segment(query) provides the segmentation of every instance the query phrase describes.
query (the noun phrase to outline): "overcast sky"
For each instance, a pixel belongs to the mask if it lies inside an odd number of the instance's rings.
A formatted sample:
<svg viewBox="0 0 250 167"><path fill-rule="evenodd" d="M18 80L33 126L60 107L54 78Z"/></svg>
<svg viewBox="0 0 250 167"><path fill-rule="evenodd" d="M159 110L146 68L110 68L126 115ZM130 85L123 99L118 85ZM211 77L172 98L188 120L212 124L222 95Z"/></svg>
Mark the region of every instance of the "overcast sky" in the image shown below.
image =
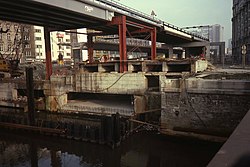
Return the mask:
<svg viewBox="0 0 250 167"><path fill-rule="evenodd" d="M116 0L118 2L141 11L145 13L150 14L153 9L158 18L162 20L175 25L179 27L191 26L196 25L208 25L219 24L224 27L224 40L227 42L230 37L231 39L232 29L231 21L232 15L232 0Z"/></svg>

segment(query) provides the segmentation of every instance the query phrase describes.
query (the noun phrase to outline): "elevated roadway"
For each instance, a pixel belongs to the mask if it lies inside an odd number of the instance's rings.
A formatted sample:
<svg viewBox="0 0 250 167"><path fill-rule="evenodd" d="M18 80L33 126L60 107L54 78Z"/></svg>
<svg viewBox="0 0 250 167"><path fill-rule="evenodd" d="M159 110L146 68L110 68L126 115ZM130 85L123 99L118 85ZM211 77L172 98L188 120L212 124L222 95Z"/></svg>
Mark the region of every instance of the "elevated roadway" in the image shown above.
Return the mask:
<svg viewBox="0 0 250 167"><path fill-rule="evenodd" d="M17 1L13 0L0 0L0 14L2 19L12 21L36 25L44 26L45 32L45 42L46 60L47 80L51 76L52 72L50 40L50 31L55 31L82 28L87 28L96 30L100 33L96 35L108 35L119 34L120 67L120 72L127 71L127 64L125 63L127 59L127 51L126 40L127 36L131 38L146 39L151 40L151 60L155 60L157 52L156 42L160 42L172 46L181 46L188 43L194 42L198 42L202 43L197 47L203 47L207 45L208 41L207 39L187 32L175 26L158 19L152 17L137 10L128 7L116 2L108 0L21 0ZM89 63L93 62L93 34L88 36L88 49Z"/></svg>
<svg viewBox="0 0 250 167"><path fill-rule="evenodd" d="M178 44L187 42L192 41L206 41L207 39L200 36L195 35L181 29L175 26L163 21L152 17L137 10L130 8L119 3L113 1L101 0L21 0L17 1L13 0L0 0L0 11L1 19L18 22L49 27L51 31L52 30L62 30L80 28L89 28L103 31L107 33L114 33L118 31L117 26L107 26L106 23L112 20L113 16L117 16L126 15L127 20L135 22L146 26L153 27L157 27L157 41L167 43L174 44ZM135 29L130 26L128 24L128 29L132 31Z"/></svg>

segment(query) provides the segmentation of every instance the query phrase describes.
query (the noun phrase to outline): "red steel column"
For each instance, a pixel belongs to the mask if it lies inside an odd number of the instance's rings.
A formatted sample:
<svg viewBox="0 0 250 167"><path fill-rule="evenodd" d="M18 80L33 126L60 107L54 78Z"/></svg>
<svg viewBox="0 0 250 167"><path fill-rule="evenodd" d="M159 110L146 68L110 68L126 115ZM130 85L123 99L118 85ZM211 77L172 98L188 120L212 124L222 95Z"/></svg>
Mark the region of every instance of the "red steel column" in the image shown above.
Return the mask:
<svg viewBox="0 0 250 167"><path fill-rule="evenodd" d="M52 75L52 69L51 54L51 49L50 36L50 32L48 28L49 27L44 27L44 32L45 44L46 60L46 80L49 80L51 75Z"/></svg>
<svg viewBox="0 0 250 167"><path fill-rule="evenodd" d="M157 52L156 51L156 36L157 32L156 34L156 28L154 27L152 31L151 29L151 60L154 60L156 57Z"/></svg>
<svg viewBox="0 0 250 167"><path fill-rule="evenodd" d="M120 71L121 73L125 71L127 71L127 56L126 39L126 16L121 16L121 23L119 25L119 44L120 60Z"/></svg>
<svg viewBox="0 0 250 167"><path fill-rule="evenodd" d="M93 63L93 36L92 35L88 35L87 38L88 53L88 57L89 63Z"/></svg>

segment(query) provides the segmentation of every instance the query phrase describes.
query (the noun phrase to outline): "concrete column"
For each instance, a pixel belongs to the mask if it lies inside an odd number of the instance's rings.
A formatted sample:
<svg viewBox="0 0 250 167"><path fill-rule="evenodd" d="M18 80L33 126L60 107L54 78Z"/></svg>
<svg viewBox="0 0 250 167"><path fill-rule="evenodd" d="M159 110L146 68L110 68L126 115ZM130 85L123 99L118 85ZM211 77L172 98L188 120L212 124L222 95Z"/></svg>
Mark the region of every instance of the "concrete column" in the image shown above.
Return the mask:
<svg viewBox="0 0 250 167"><path fill-rule="evenodd" d="M169 50L169 58L173 58L173 47L171 45L168 50Z"/></svg>
<svg viewBox="0 0 250 167"><path fill-rule="evenodd" d="M93 36L92 35L88 35L87 38L88 53L88 57L89 63L92 63L93 61L93 51L94 53L93 46ZM82 52L81 49L80 52Z"/></svg>
<svg viewBox="0 0 250 167"><path fill-rule="evenodd" d="M67 89L65 88L66 84L66 78L64 77L51 77L51 82L49 83L45 83L44 87L45 103L46 103L45 106L46 110L51 111L57 111L62 108L63 105L67 104Z"/></svg>
<svg viewBox="0 0 250 167"><path fill-rule="evenodd" d="M211 60L210 51L210 45L209 44L205 46L206 48L206 55L205 55L207 60Z"/></svg>
<svg viewBox="0 0 250 167"><path fill-rule="evenodd" d="M168 72L168 66L166 62L162 62L162 72Z"/></svg>
<svg viewBox="0 0 250 167"><path fill-rule="evenodd" d="M221 46L220 48L221 62L224 69L225 59L225 44L223 45L223 44L219 46Z"/></svg>
<svg viewBox="0 0 250 167"><path fill-rule="evenodd" d="M190 53L189 48L186 47L185 50L185 58L190 58Z"/></svg>

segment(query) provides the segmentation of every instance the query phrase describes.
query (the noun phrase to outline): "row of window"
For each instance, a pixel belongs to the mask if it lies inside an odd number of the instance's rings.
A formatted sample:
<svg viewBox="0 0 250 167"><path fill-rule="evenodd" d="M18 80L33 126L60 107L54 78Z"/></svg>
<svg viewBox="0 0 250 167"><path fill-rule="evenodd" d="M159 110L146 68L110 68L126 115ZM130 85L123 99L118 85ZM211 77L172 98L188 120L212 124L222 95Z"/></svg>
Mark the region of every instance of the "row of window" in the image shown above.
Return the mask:
<svg viewBox="0 0 250 167"><path fill-rule="evenodd" d="M23 31L24 32L25 32L29 33L30 31L30 27L25 27L20 25L14 24L16 25L11 24L7 23L6 26L5 26L1 24L0 23L0 28L7 29L11 30L12 25L13 25L14 30L17 32L21 32L21 28Z"/></svg>
<svg viewBox="0 0 250 167"><path fill-rule="evenodd" d="M61 43L59 42L63 42L63 38L58 38L58 42ZM71 42L70 39L66 39L66 42Z"/></svg>
<svg viewBox="0 0 250 167"><path fill-rule="evenodd" d="M7 47L7 51L11 51L12 45L13 44L8 44ZM2 42L0 45L0 51L4 51L4 45ZM26 44L25 46L24 44L24 48L31 48L31 45L30 44ZM36 48L42 49L42 45L36 45ZM66 46L66 49L70 49L70 46Z"/></svg>
<svg viewBox="0 0 250 167"><path fill-rule="evenodd" d="M11 39L11 34L9 33L7 33L7 40L10 41ZM27 35L23 36L24 40L27 40L25 41L30 40L30 36L25 36ZM0 40L3 40L3 33L0 33ZM15 39L19 40L17 39L19 39L19 35L17 33L15 36Z"/></svg>
<svg viewBox="0 0 250 167"><path fill-rule="evenodd" d="M0 46L0 51L4 51L4 44L1 43ZM12 44L8 44L7 47L7 51L11 51L12 46L10 45Z"/></svg>
<svg viewBox="0 0 250 167"><path fill-rule="evenodd" d="M8 44L7 46L7 50L6 51L12 51L12 50L14 46L12 44ZM3 43L1 43L0 46L0 51L5 51L4 47L5 48ZM24 48L31 48L30 44L26 44L25 46L24 44Z"/></svg>

